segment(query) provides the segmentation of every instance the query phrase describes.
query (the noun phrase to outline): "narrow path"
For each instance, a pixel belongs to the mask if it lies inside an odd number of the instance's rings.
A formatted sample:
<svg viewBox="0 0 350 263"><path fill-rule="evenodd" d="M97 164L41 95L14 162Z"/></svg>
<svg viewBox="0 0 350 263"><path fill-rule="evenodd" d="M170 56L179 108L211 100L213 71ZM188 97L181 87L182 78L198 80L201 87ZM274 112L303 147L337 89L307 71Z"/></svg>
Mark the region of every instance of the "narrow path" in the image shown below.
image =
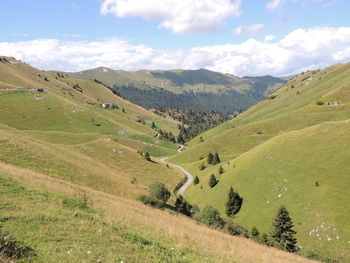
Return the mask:
<svg viewBox="0 0 350 263"><path fill-rule="evenodd" d="M178 195L184 196L184 194L186 190L193 182L194 178L187 170L180 166L172 163L169 163L165 161L168 157L165 157L160 159L161 162L169 164L171 166L176 168L180 170L187 176L187 180L185 184L177 191ZM177 150L180 152L183 150L184 146L185 145L180 145L180 148Z"/></svg>

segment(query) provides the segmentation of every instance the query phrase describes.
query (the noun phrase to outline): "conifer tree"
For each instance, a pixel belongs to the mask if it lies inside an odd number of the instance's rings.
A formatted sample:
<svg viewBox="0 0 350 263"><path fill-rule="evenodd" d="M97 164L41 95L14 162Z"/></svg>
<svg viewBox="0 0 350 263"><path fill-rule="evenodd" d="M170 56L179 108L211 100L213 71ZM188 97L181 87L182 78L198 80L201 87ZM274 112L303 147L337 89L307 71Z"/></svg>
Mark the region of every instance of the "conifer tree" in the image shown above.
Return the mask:
<svg viewBox="0 0 350 263"><path fill-rule="evenodd" d="M265 233L263 233L261 237L261 243L268 246L270 245L269 239L267 234Z"/></svg>
<svg viewBox="0 0 350 263"><path fill-rule="evenodd" d="M208 155L207 159L207 163L209 164L213 164L213 159L214 157L212 153L210 152Z"/></svg>
<svg viewBox="0 0 350 263"><path fill-rule="evenodd" d="M213 158L212 164L215 165L220 163L221 162L219 156L220 155L216 152Z"/></svg>
<svg viewBox="0 0 350 263"><path fill-rule="evenodd" d="M205 169L205 166L203 162L201 165L200 163L199 170L202 171Z"/></svg>
<svg viewBox="0 0 350 263"><path fill-rule="evenodd" d="M156 129L156 126L154 122L152 121L151 129L152 127L152 129Z"/></svg>
<svg viewBox="0 0 350 263"><path fill-rule="evenodd" d="M204 142L204 140L202 136L201 136L199 140L200 140L200 143Z"/></svg>
<svg viewBox="0 0 350 263"><path fill-rule="evenodd" d="M294 225L287 209L283 206L279 209L279 210L276 217L273 222L271 235L277 247L292 253L297 252L299 248L297 246L297 240L295 237L296 231L293 230Z"/></svg>
<svg viewBox="0 0 350 263"><path fill-rule="evenodd" d="M227 216L232 217L238 213L242 207L243 199L238 193L234 191L232 187L231 187L228 194L228 199L226 203L226 212Z"/></svg>
<svg viewBox="0 0 350 263"><path fill-rule="evenodd" d="M218 182L214 174L212 174L209 180L209 185L212 189Z"/></svg>
<svg viewBox="0 0 350 263"><path fill-rule="evenodd" d="M195 176L193 183L195 185L199 184L200 180L199 180L198 176Z"/></svg>
<svg viewBox="0 0 350 263"><path fill-rule="evenodd" d="M147 161L151 161L151 157L149 153L147 151L144 156L144 157Z"/></svg>
<svg viewBox="0 0 350 263"><path fill-rule="evenodd" d="M222 166L220 166L218 170L219 175L220 174L223 174L224 172L224 170Z"/></svg>
<svg viewBox="0 0 350 263"><path fill-rule="evenodd" d="M260 234L257 228L255 226L252 228L251 237L252 239L256 241L259 241Z"/></svg>

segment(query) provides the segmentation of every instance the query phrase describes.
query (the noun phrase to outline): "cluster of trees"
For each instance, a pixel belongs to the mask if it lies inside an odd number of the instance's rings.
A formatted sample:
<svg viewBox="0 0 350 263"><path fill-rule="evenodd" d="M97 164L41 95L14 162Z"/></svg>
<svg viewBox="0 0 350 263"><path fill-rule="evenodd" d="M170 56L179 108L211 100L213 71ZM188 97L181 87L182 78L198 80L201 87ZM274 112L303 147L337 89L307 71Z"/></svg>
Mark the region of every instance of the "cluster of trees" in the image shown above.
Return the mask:
<svg viewBox="0 0 350 263"><path fill-rule="evenodd" d="M158 136L159 139L165 140L175 143L177 142L176 137L171 133L173 132L167 132L161 129L159 129L156 136Z"/></svg>
<svg viewBox="0 0 350 263"><path fill-rule="evenodd" d="M219 211L215 208L211 206L206 206L202 211L196 206L189 204L182 196L178 196L176 200L174 210L190 217L199 222L207 225L211 227L219 229L232 235L239 235L253 240L260 243L294 253L298 251L297 240L295 237L296 233L293 223L288 211L284 206L280 207L277 214L272 223L272 227L270 233L263 233L262 235L256 227L252 228L251 232L231 220L226 221L222 218ZM142 195L137 199L146 204L158 208L164 208L171 195L170 191L166 187L163 183L155 182L148 186L149 195ZM226 204L226 214L232 218L240 211L243 203L243 198L231 187L228 194L228 198Z"/></svg>
<svg viewBox="0 0 350 263"><path fill-rule="evenodd" d="M148 161L152 161L151 158L151 154L150 156L149 152L144 153L141 151L137 151L137 153L144 157L145 160Z"/></svg>
<svg viewBox="0 0 350 263"><path fill-rule="evenodd" d="M217 152L214 154L213 154L210 152L207 157L207 163L211 165L215 165L221 163L221 161L218 153Z"/></svg>

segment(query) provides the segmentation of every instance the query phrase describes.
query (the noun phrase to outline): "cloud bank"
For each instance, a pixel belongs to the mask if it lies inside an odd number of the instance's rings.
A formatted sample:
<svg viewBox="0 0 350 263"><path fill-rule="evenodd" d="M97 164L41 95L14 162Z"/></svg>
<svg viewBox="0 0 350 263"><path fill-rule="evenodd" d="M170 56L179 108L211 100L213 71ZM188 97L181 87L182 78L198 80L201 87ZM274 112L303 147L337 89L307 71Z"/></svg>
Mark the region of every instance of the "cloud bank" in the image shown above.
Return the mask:
<svg viewBox="0 0 350 263"><path fill-rule="evenodd" d="M136 17L140 17L146 20L153 21L160 21L159 28L164 28L169 29L176 34L193 34L209 32L215 30L220 27L225 19L232 17L238 17L241 13L241 0L175 0L177 1L169 0L103 0L101 5L100 12L103 15L112 14L119 18Z"/></svg>
<svg viewBox="0 0 350 263"><path fill-rule="evenodd" d="M42 39L19 42L0 42L0 55L13 56L41 69L49 70L78 71L101 66L127 70L150 69L173 69L177 68L188 69L206 68L211 70L243 76L248 75L264 75L268 74L277 76L293 74L310 69L322 68L335 63L350 61L350 27L318 27L320 28L298 29L293 31L277 42L267 42L250 39L240 44L230 44L211 46L201 46L186 50L167 50L155 49L149 46L132 44L125 40L116 38L98 41L65 41L54 39Z"/></svg>

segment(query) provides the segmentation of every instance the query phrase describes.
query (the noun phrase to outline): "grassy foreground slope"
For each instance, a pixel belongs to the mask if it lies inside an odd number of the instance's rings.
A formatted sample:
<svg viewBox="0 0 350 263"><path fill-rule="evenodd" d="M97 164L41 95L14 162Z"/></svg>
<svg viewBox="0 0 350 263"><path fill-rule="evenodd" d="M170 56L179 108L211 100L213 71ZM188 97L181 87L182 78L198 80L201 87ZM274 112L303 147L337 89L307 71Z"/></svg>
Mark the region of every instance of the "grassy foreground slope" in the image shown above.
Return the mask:
<svg viewBox="0 0 350 263"><path fill-rule="evenodd" d="M101 192L88 187L84 187L27 170L1 164L0 179L0 190L2 195L0 201L0 217L3 230L35 251L36 257L20 259L16 262L128 262L132 263L175 262L190 263L194 262L237 263L308 263L315 262L295 255L260 245L244 238L234 237L198 224L189 219L145 206L137 202ZM46 190L37 190L38 187Z"/></svg>
<svg viewBox="0 0 350 263"><path fill-rule="evenodd" d="M176 133L177 123L160 117L115 95L108 89L101 85L91 81L73 79L40 71L11 58L5 58L0 64L0 162L9 164L92 187L110 193L133 198L143 191L145 186L151 182L158 180L167 184L170 189L174 188L182 178L177 172L155 162L148 162L136 152L146 149L161 154L171 154L176 152L177 145L163 142L154 138L155 132L150 127L153 120L158 127ZM99 104L105 102L112 103L119 107L114 109L102 109ZM45 92L38 92L32 89L43 88ZM144 125L137 120L145 120Z"/></svg>
<svg viewBox="0 0 350 263"><path fill-rule="evenodd" d="M350 185L349 168L350 152L348 148L350 141L349 131L350 125L350 64L339 64L321 71L311 71L296 76L269 98L259 103L239 116L201 135L205 139L201 144L198 137L189 143L189 148L172 159L182 165L199 177L201 181L199 185L190 187L186 194L188 200L201 206L209 204L219 208L224 215L228 188L233 186L244 199L243 206L235 220L250 229L255 225L261 232L267 232L280 205L285 205L289 210L294 221L298 239L304 253L313 250L317 250L326 257L334 258L342 262L348 262L350 253L350 198L349 193ZM218 176L219 182L213 189L208 186L209 177L213 173L217 174L218 166L210 166L202 172L197 167L206 160L199 160L210 152L219 152L225 173ZM339 105L326 105L326 102L339 102Z"/></svg>

